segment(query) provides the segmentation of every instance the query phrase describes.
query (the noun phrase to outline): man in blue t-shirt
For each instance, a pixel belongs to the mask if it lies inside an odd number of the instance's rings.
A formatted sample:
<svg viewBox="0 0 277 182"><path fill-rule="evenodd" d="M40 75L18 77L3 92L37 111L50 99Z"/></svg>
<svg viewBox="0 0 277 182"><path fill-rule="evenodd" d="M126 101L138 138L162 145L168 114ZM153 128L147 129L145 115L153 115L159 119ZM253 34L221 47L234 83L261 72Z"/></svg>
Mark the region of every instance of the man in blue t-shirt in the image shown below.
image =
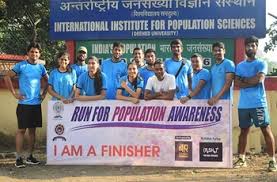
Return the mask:
<svg viewBox="0 0 277 182"><path fill-rule="evenodd" d="M220 99L232 99L232 85L234 77L235 70L235 66L233 62L233 61L230 60L225 58L225 47L224 43L220 42L217 42L212 45L213 56L214 54L215 60L215 64L212 66L211 71L211 96L212 96L208 101L208 105L213 105L217 103Z"/></svg>
<svg viewBox="0 0 277 182"><path fill-rule="evenodd" d="M121 57L123 53L123 49L124 47L122 43L116 42L114 44L113 42L112 54L112 58L107 59L102 62L101 68L102 72L106 74L107 78L107 89L106 98L109 99L116 99L117 84L118 86L119 84L119 79L123 76L127 75L127 65L124 59L121 58Z"/></svg>
<svg viewBox="0 0 277 182"><path fill-rule="evenodd" d="M165 68L166 72L174 76L175 76L176 84L176 96L179 100L182 97L188 96L191 89L191 79L192 69L190 61L189 61L182 57L183 48L183 44L181 40L179 39L174 39L170 44L171 49L172 53L172 58L167 58L164 63Z"/></svg>
<svg viewBox="0 0 277 182"><path fill-rule="evenodd" d="M155 50L151 49L147 49L145 52L145 58L147 66L143 67L139 72L139 73L142 78L144 82L143 91L144 92L147 82L149 78L155 75L154 69L154 65L156 61L156 54Z"/></svg>
<svg viewBox="0 0 277 182"><path fill-rule="evenodd" d="M269 158L268 171L277 171L275 156L275 144L274 137L271 130L270 125L270 121L267 104L265 87L264 84L265 76L267 73L267 64L263 61L256 58L256 54L258 49L258 39L253 36L245 39L245 50L247 59L243 61L237 65L235 81L236 85L240 88L240 95L238 107L239 125L241 130L239 138L239 158L234 164L234 168L246 167L247 165L245 159L245 153L247 142L247 138L250 128L253 124L257 127L260 127L265 139Z"/></svg>
<svg viewBox="0 0 277 182"><path fill-rule="evenodd" d="M192 98L193 99L209 99L210 97L210 73L207 69L203 68L203 59L201 55L196 53L191 56L191 61L193 70L192 83L192 90L189 95L181 98L180 101L183 105L185 103Z"/></svg>
<svg viewBox="0 0 277 182"><path fill-rule="evenodd" d="M39 64L38 63L41 51L40 44L36 43L32 43L28 46L27 51L28 59L20 62L15 65L11 71L9 71L5 77L5 82L8 88L16 99L18 100L18 105L16 111L17 118L18 124L18 128L16 132L16 161L15 166L19 168L25 167L22 156L23 144L24 136L27 129L28 129L27 135L28 147L28 156L26 160L26 164L39 164L40 162L33 157L32 153L34 148L36 128L38 127L42 127L42 122L41 103L45 97L47 92L48 80L48 76L46 70L43 65ZM19 93L14 88L11 79L15 77L17 74L19 81ZM41 94L41 79L43 84L42 83L43 90Z"/></svg>
<svg viewBox="0 0 277 182"><path fill-rule="evenodd" d="M73 69L76 71L77 79L82 73L87 72L87 65L85 61L87 58L87 48L83 46L80 46L78 49L77 55L77 59L75 63L76 64L71 65L72 69Z"/></svg>
<svg viewBox="0 0 277 182"><path fill-rule="evenodd" d="M133 61L137 66L139 73L140 73L142 69L146 67L146 65L144 61L144 53L142 49L138 47L137 47L133 49Z"/></svg>

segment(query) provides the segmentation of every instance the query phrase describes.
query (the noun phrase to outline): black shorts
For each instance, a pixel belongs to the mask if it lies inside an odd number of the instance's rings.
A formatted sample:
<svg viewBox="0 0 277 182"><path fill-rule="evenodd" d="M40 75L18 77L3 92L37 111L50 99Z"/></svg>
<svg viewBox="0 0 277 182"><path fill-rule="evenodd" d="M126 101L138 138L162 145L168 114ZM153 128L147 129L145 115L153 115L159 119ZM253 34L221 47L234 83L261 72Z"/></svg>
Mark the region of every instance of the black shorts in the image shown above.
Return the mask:
<svg viewBox="0 0 277 182"><path fill-rule="evenodd" d="M34 128L38 127L42 127L42 118L41 105L30 105L18 104L16 111L17 118L18 124L18 129Z"/></svg>

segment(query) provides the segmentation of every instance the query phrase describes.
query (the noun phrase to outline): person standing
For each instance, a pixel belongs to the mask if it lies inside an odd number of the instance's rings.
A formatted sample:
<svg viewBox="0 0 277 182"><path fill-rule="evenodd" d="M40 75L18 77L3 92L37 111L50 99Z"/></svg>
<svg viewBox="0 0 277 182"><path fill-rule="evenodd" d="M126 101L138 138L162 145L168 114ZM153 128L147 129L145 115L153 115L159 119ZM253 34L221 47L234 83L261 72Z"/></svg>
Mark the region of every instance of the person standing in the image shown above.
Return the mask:
<svg viewBox="0 0 277 182"><path fill-rule="evenodd" d="M57 57L58 61L58 67L53 70L50 74L48 83L49 83L48 91L51 96L52 96L52 100L60 100L64 103L66 104L71 103L73 102L74 94L77 80L76 71L69 66L70 59L69 58L69 54L66 52L60 52Z"/></svg>
<svg viewBox="0 0 277 182"><path fill-rule="evenodd" d="M230 60L225 58L225 47L224 43L220 42L217 42L212 45L213 54L215 58L215 64L212 66L211 71L211 97L208 101L209 106L210 105L214 105L221 99L232 99L232 84L234 79L235 67L234 63Z"/></svg>
<svg viewBox="0 0 277 182"><path fill-rule="evenodd" d="M119 82L120 78L126 75L127 75L127 65L124 59L121 58L123 54L123 48L124 48L123 44L119 42L115 42L114 44L113 42L112 53L112 58L107 59L102 62L101 68L104 74L105 73L107 77L107 99L116 99L116 95L117 87L119 84Z"/></svg>
<svg viewBox="0 0 277 182"><path fill-rule="evenodd" d="M18 128L16 132L16 159L15 166L19 168L25 167L22 154L23 146L24 136L27 130L28 152L28 156L26 159L26 163L35 165L40 163L33 155L36 133L36 127L42 127L42 122L41 103L44 99L46 95L47 91L48 81L48 75L45 68L42 64L38 64L39 58L41 54L41 48L40 44L32 42L28 47L27 50L28 59L22 61L18 63L9 71L5 77L5 82L8 88L11 92L14 97L18 100L18 105L16 111L17 118L18 124ZM11 79L16 76L18 76L19 86L19 93L14 88ZM42 93L41 92L41 80L43 84Z"/></svg>
<svg viewBox="0 0 277 182"><path fill-rule="evenodd" d="M189 95L186 96L181 98L180 101L183 104L187 102L188 100L193 99L209 99L210 97L210 73L208 69L203 68L203 59L201 55L196 53L191 56L191 61L193 70L192 83L192 90Z"/></svg>
<svg viewBox="0 0 277 182"><path fill-rule="evenodd" d="M77 79L82 73L87 72L87 65L85 61L86 61L87 57L87 48L83 46L80 46L78 49L77 55L77 59L75 63L76 64L71 65L72 69L73 69L76 71Z"/></svg>
<svg viewBox="0 0 277 182"><path fill-rule="evenodd" d="M257 127L260 127L266 142L267 150L269 156L268 171L277 171L275 156L275 144L274 137L272 133L270 125L270 121L266 97L266 93L264 83L265 77L267 73L267 66L266 62L256 58L256 54L258 49L258 39L254 35L245 39L245 52L247 57L245 61L240 62L237 66L236 72L235 83L240 89L240 94L238 108L239 125L240 129L239 142L239 156L238 160L234 164L234 168L246 167L245 152L247 143L247 139L249 132L250 128L253 124Z"/></svg>
<svg viewBox="0 0 277 182"><path fill-rule="evenodd" d="M181 40L179 39L174 39L170 44L171 49L172 53L172 58L167 58L164 63L166 72L174 76L175 76L176 84L176 96L179 100L182 96L183 97L188 95L191 89L191 79L192 69L190 61L189 61L182 57L183 48L183 44Z"/></svg>

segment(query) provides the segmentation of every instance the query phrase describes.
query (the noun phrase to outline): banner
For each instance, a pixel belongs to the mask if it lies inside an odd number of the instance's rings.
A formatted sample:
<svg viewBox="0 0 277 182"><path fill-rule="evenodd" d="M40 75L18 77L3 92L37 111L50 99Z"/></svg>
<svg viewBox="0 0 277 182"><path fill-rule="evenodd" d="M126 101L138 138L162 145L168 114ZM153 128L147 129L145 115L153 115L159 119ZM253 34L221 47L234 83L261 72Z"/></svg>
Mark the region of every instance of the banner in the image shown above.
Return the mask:
<svg viewBox="0 0 277 182"><path fill-rule="evenodd" d="M265 0L50 0L50 34L52 39L69 40L89 40L118 39L143 39L166 38L174 38L178 37L189 38L232 38L255 35L260 38L265 37L266 32L265 17L266 11Z"/></svg>
<svg viewBox="0 0 277 182"><path fill-rule="evenodd" d="M182 105L179 101L143 101L142 99L138 105L123 101L118 101L104 100L100 101L81 102L75 101L74 103L66 105L59 101L49 101L48 106L47 147L47 164L56 165L81 165L85 164L90 165L125 165L158 166L195 167L205 167L228 168L232 167L232 133L230 107L230 102L226 100L221 100L216 106L208 106L206 100L191 100L186 104Z"/></svg>
<svg viewBox="0 0 277 182"><path fill-rule="evenodd" d="M220 41L224 43L226 51L225 57L231 60L234 60L235 51L234 50L234 40L230 39L181 39L183 43L183 54L182 54L185 58L190 59L191 55L195 53L200 53L203 57L203 66L209 70L214 63L214 57L212 53L212 44L216 42L216 41ZM124 51L123 58L130 62L132 61L133 57L132 53L134 48L138 47L145 51L150 48L154 49L158 58L159 59L164 61L167 58L171 58L172 56L170 45L171 40L159 39L153 40L120 40L124 45ZM88 51L87 55L93 55L102 60L106 59L111 57L112 53L112 44L117 40L104 40L100 41L94 40L89 41L76 41L76 52L80 46L85 46Z"/></svg>

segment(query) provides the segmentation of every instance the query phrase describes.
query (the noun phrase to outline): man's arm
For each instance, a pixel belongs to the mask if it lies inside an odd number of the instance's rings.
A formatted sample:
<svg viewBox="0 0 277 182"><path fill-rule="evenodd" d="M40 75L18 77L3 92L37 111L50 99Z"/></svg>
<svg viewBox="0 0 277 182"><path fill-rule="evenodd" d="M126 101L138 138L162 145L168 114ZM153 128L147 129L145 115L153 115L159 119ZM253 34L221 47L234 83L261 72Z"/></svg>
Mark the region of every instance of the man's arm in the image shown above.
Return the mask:
<svg viewBox="0 0 277 182"><path fill-rule="evenodd" d="M192 91L192 77L190 73L188 76L188 82L189 90Z"/></svg>
<svg viewBox="0 0 277 182"><path fill-rule="evenodd" d="M17 93L16 92L13 86L11 79L15 77L16 75L16 73L15 72L10 70L9 72L8 70L8 72L4 78L5 82L5 83L7 87L15 98L19 100L25 99L23 98L25 97Z"/></svg>
<svg viewBox="0 0 277 182"><path fill-rule="evenodd" d="M42 78L42 92L40 96L42 101L43 101L47 93L48 85L48 74L45 74Z"/></svg>
<svg viewBox="0 0 277 182"><path fill-rule="evenodd" d="M199 94L199 93L202 89L206 83L206 81L204 80L200 80L198 84L194 90L189 94L192 98L193 97Z"/></svg>
<svg viewBox="0 0 277 182"><path fill-rule="evenodd" d="M255 76L248 78L236 76L235 79L235 85L239 87L240 88L244 88L253 87L260 83L262 83L265 79L265 74L262 72L259 73Z"/></svg>
<svg viewBox="0 0 277 182"><path fill-rule="evenodd" d="M198 84L194 90L187 96L181 98L180 101L183 105L185 103L193 97L199 94L199 93L206 83L206 81L204 80L200 80Z"/></svg>
<svg viewBox="0 0 277 182"><path fill-rule="evenodd" d="M146 100L150 100L155 99L159 96L162 95L158 92L157 94L156 91L153 95L151 92L153 91L146 89L144 95L144 99Z"/></svg>
<svg viewBox="0 0 277 182"><path fill-rule="evenodd" d="M156 99L167 100L173 100L174 98L175 92L175 88L174 90L170 90L166 92L161 92L161 94L160 95L156 97Z"/></svg>
<svg viewBox="0 0 277 182"><path fill-rule="evenodd" d="M211 105L213 105L217 103L219 99L223 96L225 92L229 90L232 84L232 82L234 78L234 73L226 73L225 76L225 80L226 80L224 85L222 89L221 89L219 93L210 99L208 100L208 104Z"/></svg>

